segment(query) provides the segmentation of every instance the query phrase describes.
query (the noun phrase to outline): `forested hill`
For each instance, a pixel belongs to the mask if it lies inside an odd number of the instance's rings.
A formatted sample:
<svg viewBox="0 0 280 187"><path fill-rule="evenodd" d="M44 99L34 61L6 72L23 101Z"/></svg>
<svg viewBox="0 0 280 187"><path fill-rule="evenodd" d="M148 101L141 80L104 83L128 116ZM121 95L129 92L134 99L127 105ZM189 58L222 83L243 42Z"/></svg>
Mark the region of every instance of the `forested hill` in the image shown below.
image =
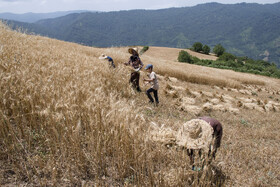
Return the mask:
<svg viewBox="0 0 280 187"><path fill-rule="evenodd" d="M33 32L68 41L80 43L91 46L97 46L101 47L131 45L140 45L163 46L183 48L190 48L194 42L200 42L211 47L219 43L223 45L229 52L239 56L247 56L256 59L267 59L271 62L276 62L279 66L280 62L280 3L263 5L257 4L247 4L245 3L230 5L215 3L208 3L192 7L164 9L160 10L139 10L112 12L86 13L72 14L54 19L41 20L32 25L28 24L21 25Z"/></svg>
<svg viewBox="0 0 280 187"><path fill-rule="evenodd" d="M89 12L85 10L75 10L73 11L62 11L46 13L27 13L21 14L7 13L0 13L0 18L3 19L18 21L22 22L33 23L42 19L56 18L59 17L74 13L76 13Z"/></svg>

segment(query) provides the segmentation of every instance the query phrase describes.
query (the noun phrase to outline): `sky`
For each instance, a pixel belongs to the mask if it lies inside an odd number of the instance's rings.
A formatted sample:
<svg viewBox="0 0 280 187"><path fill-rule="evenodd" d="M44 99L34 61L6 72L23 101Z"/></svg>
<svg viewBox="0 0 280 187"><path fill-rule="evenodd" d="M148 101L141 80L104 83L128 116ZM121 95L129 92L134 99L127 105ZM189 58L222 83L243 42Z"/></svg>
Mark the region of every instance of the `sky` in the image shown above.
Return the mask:
<svg viewBox="0 0 280 187"><path fill-rule="evenodd" d="M143 9L160 9L174 7L189 7L210 2L216 2L224 4L232 4L244 2L249 3L270 4L280 2L280 0L0 0L0 13L8 12L15 13L25 13L29 12L38 13L43 13L60 11L79 10L102 11L116 11L120 10Z"/></svg>

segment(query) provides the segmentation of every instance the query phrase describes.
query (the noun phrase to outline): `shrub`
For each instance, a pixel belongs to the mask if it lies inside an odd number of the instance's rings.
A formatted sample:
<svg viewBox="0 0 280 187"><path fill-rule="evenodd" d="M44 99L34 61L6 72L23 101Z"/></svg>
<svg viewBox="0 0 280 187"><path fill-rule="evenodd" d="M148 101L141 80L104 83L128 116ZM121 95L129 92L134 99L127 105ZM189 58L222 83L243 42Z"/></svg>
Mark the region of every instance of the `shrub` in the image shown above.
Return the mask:
<svg viewBox="0 0 280 187"><path fill-rule="evenodd" d="M193 64L196 64L200 62L201 60L199 58L195 57L191 57L191 60Z"/></svg>
<svg viewBox="0 0 280 187"><path fill-rule="evenodd" d="M178 61L181 62L185 62L192 63L192 59L188 52L182 50L179 52Z"/></svg>
<svg viewBox="0 0 280 187"><path fill-rule="evenodd" d="M213 51L218 57L222 55L225 51L225 49L221 44L217 44L213 49Z"/></svg>
<svg viewBox="0 0 280 187"><path fill-rule="evenodd" d="M202 51L203 46L202 43L198 42L197 42L193 44L192 48L195 52L199 52Z"/></svg>
<svg viewBox="0 0 280 187"><path fill-rule="evenodd" d="M236 58L236 56L234 56L234 55L230 53L225 52L220 56L219 56L218 60L228 61L232 60L233 62Z"/></svg>
<svg viewBox="0 0 280 187"><path fill-rule="evenodd" d="M269 72L271 74L273 74L277 72L278 70L276 66L272 66L272 65L268 67L266 67L264 71Z"/></svg>
<svg viewBox="0 0 280 187"><path fill-rule="evenodd" d="M204 45L202 49L203 53L205 54L209 54L210 52L210 47L208 45Z"/></svg>

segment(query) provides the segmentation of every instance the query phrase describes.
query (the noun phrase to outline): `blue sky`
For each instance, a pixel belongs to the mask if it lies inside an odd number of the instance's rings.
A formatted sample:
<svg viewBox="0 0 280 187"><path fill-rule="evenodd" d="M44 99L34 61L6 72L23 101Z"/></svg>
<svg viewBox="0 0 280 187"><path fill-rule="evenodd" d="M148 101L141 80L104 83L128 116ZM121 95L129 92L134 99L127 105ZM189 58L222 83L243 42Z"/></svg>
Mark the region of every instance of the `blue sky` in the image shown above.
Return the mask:
<svg viewBox="0 0 280 187"><path fill-rule="evenodd" d="M110 11L124 10L139 9L158 9L174 7L187 7L205 3L210 2L216 2L226 4L232 4L244 2L250 3L269 4L273 3L280 2L280 0L218 0L172 0L0 0L0 13L6 12L19 13L24 13L29 12L40 13L60 11L77 10L87 10Z"/></svg>

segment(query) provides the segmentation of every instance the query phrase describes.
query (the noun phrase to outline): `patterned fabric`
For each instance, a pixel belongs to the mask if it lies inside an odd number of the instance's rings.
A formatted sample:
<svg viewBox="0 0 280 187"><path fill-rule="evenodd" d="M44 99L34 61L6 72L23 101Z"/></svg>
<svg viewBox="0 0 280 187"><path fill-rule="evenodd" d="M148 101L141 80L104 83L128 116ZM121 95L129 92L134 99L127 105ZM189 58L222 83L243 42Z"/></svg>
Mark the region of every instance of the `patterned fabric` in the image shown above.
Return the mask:
<svg viewBox="0 0 280 187"><path fill-rule="evenodd" d="M131 56L129 62L125 63L126 65L130 65L135 69L139 69L140 70L144 65L140 58L139 57L135 55L136 56Z"/></svg>

